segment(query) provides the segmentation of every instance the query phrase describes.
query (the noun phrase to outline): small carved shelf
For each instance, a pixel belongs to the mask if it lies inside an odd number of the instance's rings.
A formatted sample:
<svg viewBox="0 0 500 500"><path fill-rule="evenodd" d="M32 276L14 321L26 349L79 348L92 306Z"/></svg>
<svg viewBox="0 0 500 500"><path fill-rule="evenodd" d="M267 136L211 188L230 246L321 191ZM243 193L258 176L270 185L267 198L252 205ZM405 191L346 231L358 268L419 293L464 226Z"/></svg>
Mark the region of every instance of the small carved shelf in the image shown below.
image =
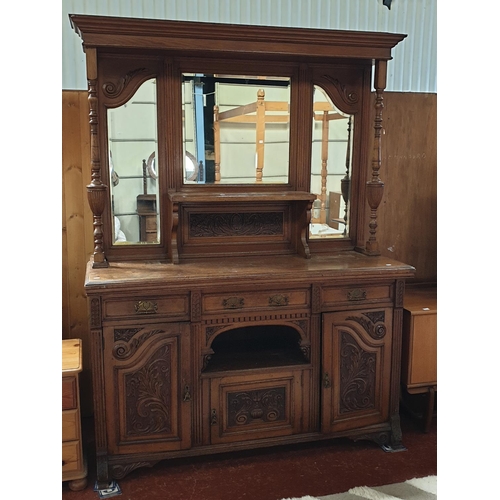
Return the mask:
<svg viewBox="0 0 500 500"><path fill-rule="evenodd" d="M265 192L254 191L221 193L213 192L169 192L169 199L172 205L173 220L172 231L173 263L177 263L184 258L207 257L222 257L228 253L246 255L290 254L294 253L310 259L310 252L306 237L311 216L311 209L315 196L310 193L293 191Z"/></svg>

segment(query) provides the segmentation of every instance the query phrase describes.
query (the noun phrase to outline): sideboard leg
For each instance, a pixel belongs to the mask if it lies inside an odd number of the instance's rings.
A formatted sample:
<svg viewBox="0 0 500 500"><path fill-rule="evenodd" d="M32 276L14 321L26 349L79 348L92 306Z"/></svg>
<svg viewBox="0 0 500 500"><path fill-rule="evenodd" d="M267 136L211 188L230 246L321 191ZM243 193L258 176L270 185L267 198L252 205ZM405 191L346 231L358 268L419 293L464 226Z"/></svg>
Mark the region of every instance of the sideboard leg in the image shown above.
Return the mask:
<svg viewBox="0 0 500 500"><path fill-rule="evenodd" d="M427 395L427 404L425 420L424 425L424 432L429 432L432 421L434 411L435 393L435 387L431 386L428 390Z"/></svg>
<svg viewBox="0 0 500 500"><path fill-rule="evenodd" d="M399 413L391 416L390 420L391 426L390 442L386 444L382 445L382 449L386 452L394 453L395 452L406 451L407 449L402 443L402 433L400 423L400 418Z"/></svg>
<svg viewBox="0 0 500 500"><path fill-rule="evenodd" d="M107 458L102 456L97 455L96 459L97 467L97 474L96 485L99 490L107 488L110 482L110 478L109 475Z"/></svg>

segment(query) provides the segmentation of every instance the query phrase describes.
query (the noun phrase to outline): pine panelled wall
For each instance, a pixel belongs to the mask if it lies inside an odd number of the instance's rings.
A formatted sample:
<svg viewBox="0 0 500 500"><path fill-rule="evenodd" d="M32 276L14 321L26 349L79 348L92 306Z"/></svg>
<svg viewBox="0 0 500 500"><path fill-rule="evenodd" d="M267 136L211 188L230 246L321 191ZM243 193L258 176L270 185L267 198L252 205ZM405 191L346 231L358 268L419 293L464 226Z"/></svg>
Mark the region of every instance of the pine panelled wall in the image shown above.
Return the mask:
<svg viewBox="0 0 500 500"><path fill-rule="evenodd" d="M383 128L385 132L382 141L382 166L380 172L381 179L385 182L384 195L378 210L378 237L382 255L409 263L416 268L415 281L419 283L436 283L437 277L437 95L430 93L410 93L384 92Z"/></svg>
<svg viewBox="0 0 500 500"><path fill-rule="evenodd" d="M62 339L79 338L83 340L83 371L80 378L82 411L83 416L90 413L92 400L89 352L89 326L84 281L87 262L93 251L93 216L88 203L86 186L90 183L91 176L90 159L90 139L88 94L84 91L62 91L62 258L63 281L62 286Z"/></svg>
<svg viewBox="0 0 500 500"><path fill-rule="evenodd" d="M416 268L415 283L435 283L437 279L436 232L437 194L436 190L437 160L436 132L437 94L384 92L382 167L379 174L385 183L384 197L378 211L378 237L382 254L410 264ZM86 91L62 91L62 116L63 248L63 315L62 328L63 338L81 338L83 342L84 371L81 376L82 415L92 414L92 405L89 352L88 310L84 291L85 266L93 251L92 216L87 200L86 186L90 181L90 142L88 96Z"/></svg>

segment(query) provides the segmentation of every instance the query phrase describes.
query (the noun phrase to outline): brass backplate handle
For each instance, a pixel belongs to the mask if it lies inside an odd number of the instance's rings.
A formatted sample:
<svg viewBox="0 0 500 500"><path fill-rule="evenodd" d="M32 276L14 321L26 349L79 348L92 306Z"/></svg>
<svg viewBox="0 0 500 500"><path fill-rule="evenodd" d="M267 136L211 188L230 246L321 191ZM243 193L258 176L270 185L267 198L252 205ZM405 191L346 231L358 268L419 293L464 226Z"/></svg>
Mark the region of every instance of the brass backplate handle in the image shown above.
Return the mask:
<svg viewBox="0 0 500 500"><path fill-rule="evenodd" d="M191 401L191 396L189 388L190 387L186 385L184 389L184 393L183 400L185 402Z"/></svg>
<svg viewBox="0 0 500 500"><path fill-rule="evenodd" d="M284 306L288 305L289 301L289 297L286 295L278 294L269 297L269 305L272 306Z"/></svg>
<svg viewBox="0 0 500 500"><path fill-rule="evenodd" d="M367 296L367 294L366 290L357 288L357 289L350 290L347 294L347 298L349 301L366 300Z"/></svg>
<svg viewBox="0 0 500 500"><path fill-rule="evenodd" d="M141 301L143 300L136 302L135 306L135 310L136 314L153 314L157 313L158 308L158 304L156 302L150 301Z"/></svg>
<svg viewBox="0 0 500 500"><path fill-rule="evenodd" d="M225 310L226 309L236 309L243 308L244 306L244 299L240 297L230 297L223 300L222 304Z"/></svg>

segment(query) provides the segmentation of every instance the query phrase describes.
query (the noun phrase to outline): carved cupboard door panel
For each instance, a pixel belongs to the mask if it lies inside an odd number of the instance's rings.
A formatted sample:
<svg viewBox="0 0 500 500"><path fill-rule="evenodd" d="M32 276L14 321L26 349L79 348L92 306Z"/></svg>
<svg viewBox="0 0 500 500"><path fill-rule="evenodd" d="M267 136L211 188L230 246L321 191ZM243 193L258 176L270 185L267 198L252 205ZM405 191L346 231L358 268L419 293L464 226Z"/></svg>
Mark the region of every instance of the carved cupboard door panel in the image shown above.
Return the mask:
<svg viewBox="0 0 500 500"><path fill-rule="evenodd" d="M340 431L388 421L392 338L392 308L381 308L372 310L326 313L323 317L322 419L322 431L326 433Z"/></svg>
<svg viewBox="0 0 500 500"><path fill-rule="evenodd" d="M302 385L308 384L309 370L303 370L283 369L283 370L255 375L237 375L211 379L210 396L210 432L212 444L236 442L296 434L301 431L302 412L304 407ZM306 376L307 382L302 379Z"/></svg>
<svg viewBox="0 0 500 500"><path fill-rule="evenodd" d="M190 447L191 433L190 423L191 417L191 402L189 368L189 325L182 323L148 324L141 326L108 327L104 329L105 340L104 351L107 434L109 453L116 454L143 452L172 451Z"/></svg>

